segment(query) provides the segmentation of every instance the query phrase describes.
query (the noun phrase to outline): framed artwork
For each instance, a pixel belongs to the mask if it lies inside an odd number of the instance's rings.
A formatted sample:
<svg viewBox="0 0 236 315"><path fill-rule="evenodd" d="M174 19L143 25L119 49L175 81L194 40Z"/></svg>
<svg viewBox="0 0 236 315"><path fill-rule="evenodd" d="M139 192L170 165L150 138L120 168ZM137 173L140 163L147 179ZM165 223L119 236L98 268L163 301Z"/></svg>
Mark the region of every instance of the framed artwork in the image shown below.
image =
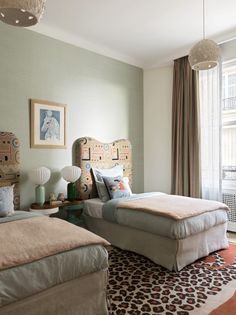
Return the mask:
<svg viewBox="0 0 236 315"><path fill-rule="evenodd" d="M66 148L66 105L58 103L33 99L31 101L31 148Z"/></svg>

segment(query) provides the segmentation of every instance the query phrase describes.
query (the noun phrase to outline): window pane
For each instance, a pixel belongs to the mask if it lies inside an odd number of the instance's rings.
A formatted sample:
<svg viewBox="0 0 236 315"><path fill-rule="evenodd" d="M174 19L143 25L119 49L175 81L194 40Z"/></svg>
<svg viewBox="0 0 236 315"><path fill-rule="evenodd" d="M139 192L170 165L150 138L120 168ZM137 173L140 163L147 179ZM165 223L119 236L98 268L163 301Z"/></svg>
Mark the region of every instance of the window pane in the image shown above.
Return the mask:
<svg viewBox="0 0 236 315"><path fill-rule="evenodd" d="M223 123L222 146L222 163L223 171L222 169L223 185L223 189L236 189L236 62L224 65L223 65L222 88L222 98L223 108L222 117Z"/></svg>

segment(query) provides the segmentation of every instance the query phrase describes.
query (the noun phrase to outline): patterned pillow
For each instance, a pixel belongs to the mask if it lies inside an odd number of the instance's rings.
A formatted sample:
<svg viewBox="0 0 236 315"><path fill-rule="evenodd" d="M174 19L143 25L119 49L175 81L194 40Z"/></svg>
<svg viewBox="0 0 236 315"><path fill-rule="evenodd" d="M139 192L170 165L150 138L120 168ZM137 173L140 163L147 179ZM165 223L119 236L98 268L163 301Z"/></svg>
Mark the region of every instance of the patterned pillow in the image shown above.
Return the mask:
<svg viewBox="0 0 236 315"><path fill-rule="evenodd" d="M100 199L104 202L108 201L110 198L109 194L105 185L103 178L103 176L110 177L123 176L123 166L121 165L117 165L113 167L108 169L102 169L92 168L92 170L94 178L98 193Z"/></svg>
<svg viewBox="0 0 236 315"><path fill-rule="evenodd" d="M14 213L14 202L13 204L14 197L14 193L13 188L14 190L14 185L6 187L0 187L0 217L11 215Z"/></svg>
<svg viewBox="0 0 236 315"><path fill-rule="evenodd" d="M107 177L103 176L103 178L111 199L121 198L128 197L131 195L131 191L128 183L127 180L123 180L125 179L120 176L114 177Z"/></svg>

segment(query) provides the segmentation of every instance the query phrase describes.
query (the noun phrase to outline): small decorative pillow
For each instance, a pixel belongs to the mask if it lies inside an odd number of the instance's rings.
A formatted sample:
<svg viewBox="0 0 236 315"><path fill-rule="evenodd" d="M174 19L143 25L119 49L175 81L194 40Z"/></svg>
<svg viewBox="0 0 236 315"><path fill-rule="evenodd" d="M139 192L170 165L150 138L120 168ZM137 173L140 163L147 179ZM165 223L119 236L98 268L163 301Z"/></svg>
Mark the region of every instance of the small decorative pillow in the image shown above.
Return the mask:
<svg viewBox="0 0 236 315"><path fill-rule="evenodd" d="M133 195L132 191L129 184L129 178L127 177L123 177L123 180L127 188L127 189L130 193L130 195Z"/></svg>
<svg viewBox="0 0 236 315"><path fill-rule="evenodd" d="M131 195L130 190L131 192L128 182L127 184L127 180L124 180L121 176L113 177L106 177L104 176L103 178L111 199L121 198L128 197Z"/></svg>
<svg viewBox="0 0 236 315"><path fill-rule="evenodd" d="M103 178L103 176L110 177L123 176L123 166L121 165L117 165L113 167L108 169L102 169L92 168L92 170L99 197L103 202L105 202L109 200L110 198L109 194L105 185Z"/></svg>
<svg viewBox="0 0 236 315"><path fill-rule="evenodd" d="M0 187L0 217L11 215L14 213L14 202L13 204L14 197L14 193L13 188L14 190L14 185L10 186L4 187Z"/></svg>

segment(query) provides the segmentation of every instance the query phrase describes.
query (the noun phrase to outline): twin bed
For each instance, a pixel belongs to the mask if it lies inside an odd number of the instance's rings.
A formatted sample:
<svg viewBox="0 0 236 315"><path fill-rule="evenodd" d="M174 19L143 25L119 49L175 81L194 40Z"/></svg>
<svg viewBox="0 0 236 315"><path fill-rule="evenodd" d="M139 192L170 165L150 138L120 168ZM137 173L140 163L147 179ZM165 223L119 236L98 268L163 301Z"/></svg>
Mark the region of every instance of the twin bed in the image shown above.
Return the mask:
<svg viewBox="0 0 236 315"><path fill-rule="evenodd" d="M112 244L122 249L130 250L145 256L170 270L174 270L178 271L188 264L214 251L228 247L228 242L226 233L227 229L227 208L224 204L215 202L198 200L190 198L186 198L182 197L172 196L152 194L133 196L126 198L125 202L121 201L120 205L113 201L109 201L104 204L98 197L92 173L90 168L107 169L119 165L123 166L124 176L128 177L132 186L132 149L129 140L122 140L116 141L110 144L103 144L91 138L82 138L77 140L75 154L75 163L82 168L82 175L78 184L78 190L81 198L84 199L85 205L84 216L88 229L98 235L102 236ZM158 209L159 213L153 213L153 203L158 203L163 205L162 209ZM190 216L181 217L183 210L188 205L186 212L190 211ZM170 210L168 216L163 211L167 205ZM178 210L177 217L170 214L173 210L177 210ZM148 211L144 212L145 203L149 203ZM167 199L164 204L162 199ZM197 208L197 212L193 211Z"/></svg>
<svg viewBox="0 0 236 315"><path fill-rule="evenodd" d="M0 315L39 315L43 314L58 315L103 315L108 314L106 293L108 260L108 255L104 245L109 244L104 240L88 231L56 218L51 218L22 211L15 211L13 215L0 218ZM14 199L15 209L19 209L19 176L19 141L12 133L0 133L0 187L10 187L14 183ZM5 201L4 197L0 201L0 205Z"/></svg>

